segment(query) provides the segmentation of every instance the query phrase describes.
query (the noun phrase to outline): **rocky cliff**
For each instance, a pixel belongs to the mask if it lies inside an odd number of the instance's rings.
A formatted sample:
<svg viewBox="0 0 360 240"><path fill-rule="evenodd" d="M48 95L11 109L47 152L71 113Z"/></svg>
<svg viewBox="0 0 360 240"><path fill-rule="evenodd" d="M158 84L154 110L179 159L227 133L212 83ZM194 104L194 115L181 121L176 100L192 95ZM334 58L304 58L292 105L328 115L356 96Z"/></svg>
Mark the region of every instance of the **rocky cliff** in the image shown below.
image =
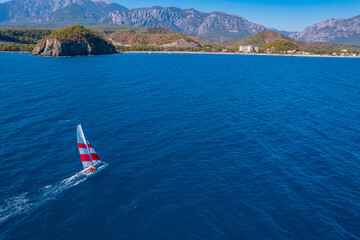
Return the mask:
<svg viewBox="0 0 360 240"><path fill-rule="evenodd" d="M74 25L65 29L53 32L51 35L40 41L34 49L31 54L34 56L70 56L89 55L112 54L118 53L117 52L114 46L102 37L91 30L79 25Z"/></svg>
<svg viewBox="0 0 360 240"><path fill-rule="evenodd" d="M360 45L360 15L349 19L334 18L325 20L325 21L312 25L306 28L301 32L290 35L292 37L302 41L313 42L332 42L339 43Z"/></svg>

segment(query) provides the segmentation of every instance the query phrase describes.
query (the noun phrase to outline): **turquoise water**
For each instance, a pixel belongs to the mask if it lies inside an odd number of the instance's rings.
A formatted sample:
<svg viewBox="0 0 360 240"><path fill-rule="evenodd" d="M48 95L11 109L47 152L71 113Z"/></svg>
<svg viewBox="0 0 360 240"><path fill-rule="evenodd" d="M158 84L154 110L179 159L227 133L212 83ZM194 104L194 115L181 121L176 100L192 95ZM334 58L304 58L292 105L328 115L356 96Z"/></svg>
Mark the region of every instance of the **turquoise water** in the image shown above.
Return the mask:
<svg viewBox="0 0 360 240"><path fill-rule="evenodd" d="M360 239L360 77L359 73L360 59L260 56L165 54L127 54L103 56L63 58L41 58L18 54L0 53L0 239L338 239ZM76 126L80 122L83 126L85 134L101 158L109 164L108 168L87 181L76 175L82 168L76 142Z"/></svg>

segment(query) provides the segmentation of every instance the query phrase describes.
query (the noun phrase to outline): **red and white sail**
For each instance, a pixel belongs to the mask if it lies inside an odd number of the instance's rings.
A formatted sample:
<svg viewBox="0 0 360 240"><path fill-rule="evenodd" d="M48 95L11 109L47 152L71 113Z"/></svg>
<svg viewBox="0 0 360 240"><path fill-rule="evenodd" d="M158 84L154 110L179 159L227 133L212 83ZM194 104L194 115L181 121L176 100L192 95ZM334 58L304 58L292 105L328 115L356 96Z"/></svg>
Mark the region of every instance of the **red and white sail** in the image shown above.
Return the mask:
<svg viewBox="0 0 360 240"><path fill-rule="evenodd" d="M95 151L94 149L89 142L88 140L87 142L91 156L91 157L93 164L95 164L101 161L99 157Z"/></svg>
<svg viewBox="0 0 360 240"><path fill-rule="evenodd" d="M93 164L91 156L88 145L83 132L81 125L79 124L77 127L77 141L80 155L81 159L84 169L89 168L87 167L93 166Z"/></svg>

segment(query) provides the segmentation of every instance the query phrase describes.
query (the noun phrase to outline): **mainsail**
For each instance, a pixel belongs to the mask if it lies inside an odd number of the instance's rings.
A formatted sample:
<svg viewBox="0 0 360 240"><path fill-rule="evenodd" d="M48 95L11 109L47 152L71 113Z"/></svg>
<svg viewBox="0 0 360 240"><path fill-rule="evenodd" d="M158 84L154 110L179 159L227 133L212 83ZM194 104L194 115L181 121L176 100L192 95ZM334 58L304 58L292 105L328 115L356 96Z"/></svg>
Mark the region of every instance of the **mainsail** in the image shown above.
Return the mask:
<svg viewBox="0 0 360 240"><path fill-rule="evenodd" d="M79 151L81 159L84 169L85 169L93 165L93 164L89 149L82 129L81 125L80 123L77 127L77 139Z"/></svg>
<svg viewBox="0 0 360 240"><path fill-rule="evenodd" d="M101 161L99 157L95 151L94 149L89 142L88 140L87 142L88 146L90 151L91 157L93 164L95 164Z"/></svg>

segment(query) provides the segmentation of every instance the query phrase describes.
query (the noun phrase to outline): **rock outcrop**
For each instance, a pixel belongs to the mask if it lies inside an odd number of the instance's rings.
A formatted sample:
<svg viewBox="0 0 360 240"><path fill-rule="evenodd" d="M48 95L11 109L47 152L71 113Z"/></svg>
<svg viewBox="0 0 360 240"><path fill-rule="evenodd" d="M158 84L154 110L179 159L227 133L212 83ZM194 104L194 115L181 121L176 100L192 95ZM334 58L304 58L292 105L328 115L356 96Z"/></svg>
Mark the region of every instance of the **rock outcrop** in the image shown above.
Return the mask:
<svg viewBox="0 0 360 240"><path fill-rule="evenodd" d="M115 47L108 41L93 31L82 26L77 25L73 25L65 29L53 32L53 33L44 39L40 41L34 49L31 54L34 56L71 56L90 55L113 54L117 53Z"/></svg>
<svg viewBox="0 0 360 240"><path fill-rule="evenodd" d="M187 48L192 47L202 47L199 43L193 42L189 42L184 39L185 38L181 38L177 40L170 43L164 44L160 46L163 47L183 47Z"/></svg>

